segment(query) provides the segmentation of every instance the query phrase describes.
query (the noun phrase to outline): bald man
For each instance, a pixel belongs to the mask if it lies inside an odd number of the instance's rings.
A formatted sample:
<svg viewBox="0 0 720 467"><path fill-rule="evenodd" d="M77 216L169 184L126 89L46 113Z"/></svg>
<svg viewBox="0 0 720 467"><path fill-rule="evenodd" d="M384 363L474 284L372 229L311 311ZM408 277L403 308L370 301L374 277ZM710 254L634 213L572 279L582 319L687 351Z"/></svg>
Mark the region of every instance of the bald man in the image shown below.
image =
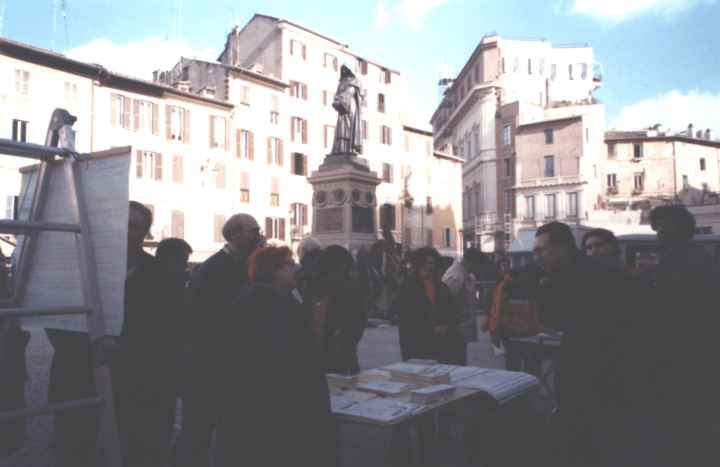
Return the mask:
<svg viewBox="0 0 720 467"><path fill-rule="evenodd" d="M187 393L184 397L183 432L179 445L178 465L199 467L208 465L208 454L219 408L216 406L218 373L224 371L219 365L218 330L223 328L228 322L226 313L233 298L247 281L247 261L251 253L263 243L259 225L252 215L236 214L229 218L223 226L222 233L226 243L223 248L200 265L191 277L187 328L190 334L190 373L188 377Z"/></svg>

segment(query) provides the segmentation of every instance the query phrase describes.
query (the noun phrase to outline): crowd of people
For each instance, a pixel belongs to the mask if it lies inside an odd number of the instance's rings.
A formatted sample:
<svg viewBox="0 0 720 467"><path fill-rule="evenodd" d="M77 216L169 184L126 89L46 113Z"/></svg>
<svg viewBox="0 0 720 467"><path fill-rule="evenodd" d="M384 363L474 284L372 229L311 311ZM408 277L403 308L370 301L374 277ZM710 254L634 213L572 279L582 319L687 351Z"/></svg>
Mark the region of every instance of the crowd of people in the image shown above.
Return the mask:
<svg viewBox="0 0 720 467"><path fill-rule="evenodd" d="M92 344L85 333L46 329L54 351L49 377L49 402L60 402L91 397L95 394L93 371L98 344L109 358L122 451L126 465L135 467L180 466L294 465L333 466L339 465L338 428L331 413L325 373L355 374L361 371L357 348L368 321L371 261L336 244L324 247L310 237L301 243L297 257L286 247L265 245L258 222L248 214L233 215L222 228L225 246L189 273L188 260L193 250L185 240L170 238L160 242L153 257L142 248L153 221L151 211L138 202L130 202L124 320L121 334ZM443 265L443 258L430 246L409 253L407 270L389 308L398 323L401 357L466 365L469 342L476 339L477 280L497 280L484 330L490 332L494 345L505 347L507 368L537 373L543 362L514 354L512 338L552 330L562 332L555 382L558 408L542 437L547 450L538 453L540 465L585 466L651 466L704 465L713 448L710 433L719 416L716 398L720 390L714 364L718 324L716 275L709 255L691 243L695 227L693 217L681 206L664 206L653 209L650 219L663 249L658 266L634 275L623 268L618 241L610 231L595 228L583 237L579 250L568 226L554 221L537 229L533 264L513 271L506 257L494 263L477 250L467 249L461 261ZM97 451L98 410L91 408L54 414L56 466L61 467L93 467L101 464L102 453ZM12 366L6 352L0 351L0 370L21 383L0 385L0 410L17 409L22 403L24 360ZM22 444L22 425L0 423L0 457ZM26 345L28 336L13 320L0 320L2 332ZM173 437L178 408L182 408L182 433ZM5 273L0 275L0 294L9 295Z"/></svg>

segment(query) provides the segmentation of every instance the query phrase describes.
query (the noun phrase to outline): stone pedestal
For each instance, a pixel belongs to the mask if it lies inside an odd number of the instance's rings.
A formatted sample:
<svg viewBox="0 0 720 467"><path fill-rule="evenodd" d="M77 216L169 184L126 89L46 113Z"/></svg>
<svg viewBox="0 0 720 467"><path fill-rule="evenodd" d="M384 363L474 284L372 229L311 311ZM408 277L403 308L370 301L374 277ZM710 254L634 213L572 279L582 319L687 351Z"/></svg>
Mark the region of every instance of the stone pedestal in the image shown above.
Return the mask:
<svg viewBox="0 0 720 467"><path fill-rule="evenodd" d="M364 246L368 247L377 240L376 212L376 187L381 181L374 172L370 171L366 160L350 155L340 155L334 154L327 156L318 171L313 172L308 179L313 187L313 209L312 236L319 240L324 246L335 244L340 245L352 251Z"/></svg>

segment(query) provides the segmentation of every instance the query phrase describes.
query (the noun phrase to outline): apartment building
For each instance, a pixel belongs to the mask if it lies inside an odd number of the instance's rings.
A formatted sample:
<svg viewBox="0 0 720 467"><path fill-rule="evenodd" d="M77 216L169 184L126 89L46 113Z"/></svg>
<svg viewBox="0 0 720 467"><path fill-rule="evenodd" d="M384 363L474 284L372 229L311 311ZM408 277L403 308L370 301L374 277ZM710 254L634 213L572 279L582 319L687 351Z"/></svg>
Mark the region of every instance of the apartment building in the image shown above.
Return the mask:
<svg viewBox="0 0 720 467"><path fill-rule="evenodd" d="M462 158L465 162L463 169L463 221L465 246L475 245L486 251L502 251L509 242L508 237L514 229L514 218L517 213L513 204L516 196L513 191L517 159L515 155L515 133L520 121L561 118L576 113L571 107L595 103L591 93L601 84L600 66L595 63L592 48L585 46L554 46L547 40L516 40L492 34L484 36L458 75L451 79L446 78L440 81L445 87L442 100L431 120L435 137L435 148Z"/></svg>

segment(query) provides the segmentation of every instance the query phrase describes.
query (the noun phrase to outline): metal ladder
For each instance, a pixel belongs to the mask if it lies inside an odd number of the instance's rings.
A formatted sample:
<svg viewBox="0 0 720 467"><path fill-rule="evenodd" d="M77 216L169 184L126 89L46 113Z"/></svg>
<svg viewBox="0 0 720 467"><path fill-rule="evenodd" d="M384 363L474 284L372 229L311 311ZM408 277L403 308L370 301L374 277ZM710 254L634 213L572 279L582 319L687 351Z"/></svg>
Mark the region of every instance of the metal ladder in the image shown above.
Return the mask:
<svg viewBox="0 0 720 467"><path fill-rule="evenodd" d="M28 221L0 220L0 232L25 236L19 256L19 263L11 297L0 301L0 318L11 318L58 315L86 315L94 365L93 371L97 396L90 398L69 401L40 407L0 413L0 421L37 416L92 407L100 407L100 440L106 467L122 467L122 463L116 419L110 370L103 352L102 341L106 336L104 315L101 304L94 249L88 234L89 221L86 204L82 194L72 126L77 118L62 109L56 109L52 115L47 133L45 145L22 143L0 138L0 154L40 160L37 181ZM77 306L33 308L18 307L23 300L30 268L38 239L37 233L43 231L74 233L78 252L84 303ZM74 211L78 224L42 222L49 181L49 166L51 162L58 163L57 158L61 158L70 193L68 208Z"/></svg>

